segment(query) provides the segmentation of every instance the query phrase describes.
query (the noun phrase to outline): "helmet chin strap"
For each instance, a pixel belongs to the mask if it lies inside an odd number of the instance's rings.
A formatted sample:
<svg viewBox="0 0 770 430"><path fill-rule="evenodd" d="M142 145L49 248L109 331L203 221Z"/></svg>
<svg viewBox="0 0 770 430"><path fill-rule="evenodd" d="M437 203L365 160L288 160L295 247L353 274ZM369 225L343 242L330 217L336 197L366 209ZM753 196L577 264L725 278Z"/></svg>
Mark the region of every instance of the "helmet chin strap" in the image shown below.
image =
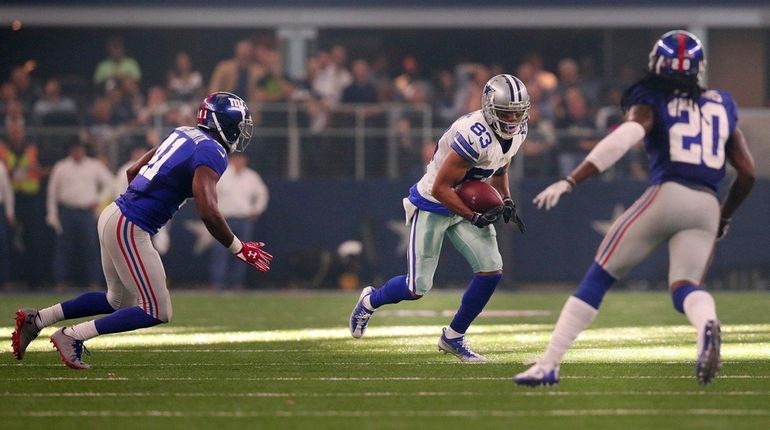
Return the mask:
<svg viewBox="0 0 770 430"><path fill-rule="evenodd" d="M218 121L216 114L212 111L212 117L217 128L217 130L224 143L226 143L228 151L228 153L232 153L234 150L234 144L229 142L226 138Z"/></svg>

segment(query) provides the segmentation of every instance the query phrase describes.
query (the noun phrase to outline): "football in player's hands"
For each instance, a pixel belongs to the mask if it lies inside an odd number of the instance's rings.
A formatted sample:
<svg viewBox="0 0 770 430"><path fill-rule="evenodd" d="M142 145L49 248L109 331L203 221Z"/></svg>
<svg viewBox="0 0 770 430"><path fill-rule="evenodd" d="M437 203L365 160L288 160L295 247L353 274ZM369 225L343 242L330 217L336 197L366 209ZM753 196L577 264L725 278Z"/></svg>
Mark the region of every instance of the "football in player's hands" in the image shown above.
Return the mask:
<svg viewBox="0 0 770 430"><path fill-rule="evenodd" d="M462 183L455 188L455 191L465 205L475 212L480 213L485 213L493 209L503 207L503 201L498 191L493 187L485 182L477 180L470 180Z"/></svg>

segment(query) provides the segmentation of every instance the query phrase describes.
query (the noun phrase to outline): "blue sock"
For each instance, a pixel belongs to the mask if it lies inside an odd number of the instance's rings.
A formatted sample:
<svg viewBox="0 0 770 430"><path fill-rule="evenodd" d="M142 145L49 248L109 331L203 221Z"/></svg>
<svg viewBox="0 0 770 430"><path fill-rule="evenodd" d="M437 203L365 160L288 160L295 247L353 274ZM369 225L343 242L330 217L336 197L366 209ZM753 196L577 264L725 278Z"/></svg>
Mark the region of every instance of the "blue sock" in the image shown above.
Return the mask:
<svg viewBox="0 0 770 430"><path fill-rule="evenodd" d="M163 322L146 313L141 307L137 306L136 307L124 308L116 311L110 315L96 320L95 326L99 335L104 334L124 332L142 328L152 327Z"/></svg>
<svg viewBox="0 0 770 430"><path fill-rule="evenodd" d="M109 303L105 292L87 292L71 300L61 303L62 309L65 319L70 319L105 314L112 314L115 310Z"/></svg>
<svg viewBox="0 0 770 430"><path fill-rule="evenodd" d="M674 308L680 313L684 313L684 309L683 307L686 296L695 291L698 291L700 288L690 283L685 283L680 287L675 290L672 294L672 300Z"/></svg>
<svg viewBox="0 0 770 430"><path fill-rule="evenodd" d="M495 290L497 285L502 278L502 274L484 276L476 275L472 280L462 298L461 305L450 324L451 328L458 333L465 333L470 325L481 312L488 302Z"/></svg>
<svg viewBox="0 0 770 430"><path fill-rule="evenodd" d="M605 295L611 286L616 280L598 264L594 262L586 273L579 286L573 295L578 298L587 303L596 309L598 309Z"/></svg>
<svg viewBox="0 0 770 430"><path fill-rule="evenodd" d="M374 309L386 304L394 304L404 300L414 300L415 298L409 290L405 275L401 275L392 278L385 283L382 287L374 291L370 296L370 300L371 304Z"/></svg>

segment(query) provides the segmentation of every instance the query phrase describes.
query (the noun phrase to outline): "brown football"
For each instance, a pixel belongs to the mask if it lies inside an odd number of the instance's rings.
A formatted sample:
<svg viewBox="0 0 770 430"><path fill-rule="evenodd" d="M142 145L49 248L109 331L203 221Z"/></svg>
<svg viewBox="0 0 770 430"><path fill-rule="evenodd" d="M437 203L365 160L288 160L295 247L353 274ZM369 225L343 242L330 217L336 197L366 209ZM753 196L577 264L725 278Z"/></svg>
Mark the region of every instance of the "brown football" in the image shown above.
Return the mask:
<svg viewBox="0 0 770 430"><path fill-rule="evenodd" d="M495 188L485 182L477 180L470 180L462 183L455 188L456 193L460 198L469 208L475 212L483 213L492 209L503 206L503 202L501 196Z"/></svg>

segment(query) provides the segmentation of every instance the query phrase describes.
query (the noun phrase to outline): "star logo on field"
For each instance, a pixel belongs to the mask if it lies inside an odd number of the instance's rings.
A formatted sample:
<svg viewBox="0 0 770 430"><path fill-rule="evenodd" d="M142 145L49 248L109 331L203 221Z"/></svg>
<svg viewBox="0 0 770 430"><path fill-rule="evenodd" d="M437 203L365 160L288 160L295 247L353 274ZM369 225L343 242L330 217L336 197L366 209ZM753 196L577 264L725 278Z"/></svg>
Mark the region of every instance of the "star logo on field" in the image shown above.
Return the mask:
<svg viewBox="0 0 770 430"><path fill-rule="evenodd" d="M388 221L386 224L388 229L399 237L399 241L395 251L398 256L405 255L409 244L409 237L410 229L408 225L405 225L403 221L397 220L399 221Z"/></svg>
<svg viewBox="0 0 770 430"><path fill-rule="evenodd" d="M202 221L194 220L187 220L185 223L185 228L193 234L195 238L195 243L193 247L193 253L196 255L200 255L208 249L213 243L214 239L208 231Z"/></svg>
<svg viewBox="0 0 770 430"><path fill-rule="evenodd" d="M607 234L610 229L612 225L626 210L624 204L619 203L615 205L611 219L607 220L597 220L592 222L592 228L598 233L603 236Z"/></svg>

